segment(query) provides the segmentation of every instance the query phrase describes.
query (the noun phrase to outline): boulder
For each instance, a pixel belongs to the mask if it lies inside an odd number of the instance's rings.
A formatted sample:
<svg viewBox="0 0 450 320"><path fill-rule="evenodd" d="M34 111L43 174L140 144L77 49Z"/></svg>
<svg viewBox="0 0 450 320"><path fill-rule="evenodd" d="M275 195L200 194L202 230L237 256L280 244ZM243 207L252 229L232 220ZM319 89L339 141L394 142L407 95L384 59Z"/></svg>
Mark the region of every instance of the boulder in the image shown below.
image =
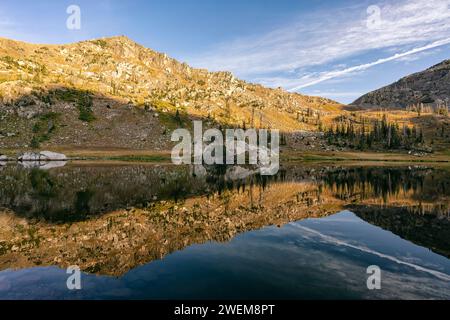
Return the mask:
<svg viewBox="0 0 450 320"><path fill-rule="evenodd" d="M67 161L67 157L63 154L47 151L43 151L38 153L32 152L27 152L19 156L18 160L23 162L24 161Z"/></svg>
<svg viewBox="0 0 450 320"><path fill-rule="evenodd" d="M19 161L39 161L40 156L39 153L29 152L25 152L27 153L24 153L20 156L18 158Z"/></svg>
<svg viewBox="0 0 450 320"><path fill-rule="evenodd" d="M240 166L233 166L229 168L228 168L226 172L225 179L226 180L228 181L241 180L245 179L250 176L256 173L258 171L249 170Z"/></svg>
<svg viewBox="0 0 450 320"><path fill-rule="evenodd" d="M66 155L59 153L52 152L48 151L42 151L41 153L40 151L41 159L41 160L56 161L67 161L67 159Z"/></svg>
<svg viewBox="0 0 450 320"><path fill-rule="evenodd" d="M6 165L6 163L8 159L5 155L0 155L0 166L2 166Z"/></svg>

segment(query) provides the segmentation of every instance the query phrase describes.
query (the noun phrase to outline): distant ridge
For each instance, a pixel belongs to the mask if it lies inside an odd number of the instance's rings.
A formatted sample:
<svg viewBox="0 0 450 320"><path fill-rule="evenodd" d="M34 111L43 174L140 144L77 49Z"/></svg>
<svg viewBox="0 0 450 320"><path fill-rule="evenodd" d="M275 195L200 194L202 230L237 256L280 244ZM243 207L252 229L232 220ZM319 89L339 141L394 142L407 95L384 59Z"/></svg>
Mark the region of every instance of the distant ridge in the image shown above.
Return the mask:
<svg viewBox="0 0 450 320"><path fill-rule="evenodd" d="M424 71L407 76L392 84L377 90L370 92L355 101L350 105L362 107L378 107L396 109L401 108L405 108L411 105L420 103L429 104L437 104L444 103L450 99L450 60L446 60L436 65L435 65Z"/></svg>

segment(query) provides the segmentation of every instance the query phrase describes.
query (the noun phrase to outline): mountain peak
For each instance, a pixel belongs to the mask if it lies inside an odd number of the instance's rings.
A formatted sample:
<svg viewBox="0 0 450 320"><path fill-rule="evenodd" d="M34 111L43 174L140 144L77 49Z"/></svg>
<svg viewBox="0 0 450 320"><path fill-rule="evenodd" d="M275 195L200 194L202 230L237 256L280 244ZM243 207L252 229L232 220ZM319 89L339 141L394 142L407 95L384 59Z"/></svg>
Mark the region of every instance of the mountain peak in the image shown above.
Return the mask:
<svg viewBox="0 0 450 320"><path fill-rule="evenodd" d="M401 108L405 108L412 105L420 103L438 105L444 101L448 101L450 94L450 60L445 60L423 71L409 75L392 84L371 92L361 97L351 104L364 107Z"/></svg>
<svg viewBox="0 0 450 320"><path fill-rule="evenodd" d="M429 68L428 70L434 70L442 68L448 68L450 65L450 59L446 60L445 60Z"/></svg>
<svg viewBox="0 0 450 320"><path fill-rule="evenodd" d="M67 126L76 128L81 120L76 115L78 111L84 114L77 115L82 119L92 120L100 132L109 133L99 128L111 127L110 120L117 116L115 106L124 112L121 118L130 130L136 122L135 131L143 134L144 128L161 118L161 123L153 124L156 131L167 132L168 127L175 127L181 119L172 117L176 114L234 126L257 126L283 129L287 131L305 130L316 131L321 116L330 116L341 107L338 103L318 97L310 97L284 91L267 88L237 79L227 72L210 72L206 70L193 68L166 55L141 46L126 36L114 36L64 45L37 45L10 40L0 47L0 111L5 110L18 115L10 123L26 118L32 122L42 114L55 113L61 114ZM89 110L79 110L79 103L86 103L86 95L90 97ZM139 147L151 144L136 137L134 144ZM33 133L24 121L23 132L28 132L30 141ZM66 129L65 137L78 134ZM143 111L143 118L136 119L136 115ZM151 111L157 113L153 119ZM122 146L130 144L128 139Z"/></svg>
<svg viewBox="0 0 450 320"><path fill-rule="evenodd" d="M129 43L138 44L133 40L128 37L129 36L121 35L116 35L118 36L103 37L90 40L92 42L100 41L113 42Z"/></svg>

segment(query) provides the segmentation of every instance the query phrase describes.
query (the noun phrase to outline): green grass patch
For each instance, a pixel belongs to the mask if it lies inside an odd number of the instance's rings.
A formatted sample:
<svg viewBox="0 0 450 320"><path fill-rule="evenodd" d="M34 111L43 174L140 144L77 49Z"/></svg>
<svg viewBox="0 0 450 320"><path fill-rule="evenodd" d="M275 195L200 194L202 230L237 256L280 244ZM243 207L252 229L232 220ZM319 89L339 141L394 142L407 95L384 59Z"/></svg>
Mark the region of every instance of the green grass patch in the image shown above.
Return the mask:
<svg viewBox="0 0 450 320"><path fill-rule="evenodd" d="M105 40L99 39L100 40L96 40L92 41L92 43L97 45L101 47L102 48L106 48L107 46L107 42Z"/></svg>
<svg viewBox="0 0 450 320"><path fill-rule="evenodd" d="M396 163L450 163L450 161L448 160L429 159L425 158L417 159L411 159L407 158L403 159L388 159L373 158L375 159L367 158L362 159L360 158L355 158L337 157L331 156L309 155L301 155L303 156L292 157L288 157L284 160L282 155L281 159L289 162L293 162L297 161L302 162L347 162L345 161L354 162L370 162L391 163L389 162Z"/></svg>
<svg viewBox="0 0 450 320"><path fill-rule="evenodd" d="M77 106L79 111L79 117L78 119L85 122L91 122L95 120L96 119L93 112L93 104L92 97L89 93L85 93L77 102Z"/></svg>
<svg viewBox="0 0 450 320"><path fill-rule="evenodd" d="M189 117L185 107L183 106L178 107L166 101L157 100L152 102L153 107L160 113L159 118L161 123L170 130L174 130L178 128L185 128L189 129L192 124L189 120Z"/></svg>
<svg viewBox="0 0 450 320"><path fill-rule="evenodd" d="M68 102L78 102L78 100L87 92L73 89L58 89L51 92L50 93L52 96L61 101Z"/></svg>
<svg viewBox="0 0 450 320"><path fill-rule="evenodd" d="M32 140L30 142L30 147L34 149L38 149L40 147L40 143L50 140L51 136L57 128L60 115L59 113L51 112L45 114L38 117L32 128L33 136Z"/></svg>
<svg viewBox="0 0 450 320"><path fill-rule="evenodd" d="M153 102L152 100L152 104L158 111L165 112L175 112L177 109L178 108L169 102L160 100L154 100Z"/></svg>
<svg viewBox="0 0 450 320"><path fill-rule="evenodd" d="M117 161L136 162L161 162L166 161L171 159L170 155L149 155L135 156L131 155L129 156L118 156L104 157L101 159L106 160Z"/></svg>
<svg viewBox="0 0 450 320"><path fill-rule="evenodd" d="M93 104L92 95L89 91L85 91L70 89L65 90L56 90L52 92L52 95L59 100L67 102L76 103L77 107L79 111L79 115L78 119L85 122L91 122L96 119L93 112Z"/></svg>
<svg viewBox="0 0 450 320"><path fill-rule="evenodd" d="M0 60L5 63L10 67L8 68L14 67L19 68L19 64L18 63L13 57L9 56L2 56L4 57L0 57Z"/></svg>
<svg viewBox="0 0 450 320"><path fill-rule="evenodd" d="M160 114L159 118L161 123L162 124L167 128L172 131L178 128L184 128L188 129L191 128L192 124L189 120L188 114L184 114L180 113L174 113L176 114L168 113L164 113Z"/></svg>

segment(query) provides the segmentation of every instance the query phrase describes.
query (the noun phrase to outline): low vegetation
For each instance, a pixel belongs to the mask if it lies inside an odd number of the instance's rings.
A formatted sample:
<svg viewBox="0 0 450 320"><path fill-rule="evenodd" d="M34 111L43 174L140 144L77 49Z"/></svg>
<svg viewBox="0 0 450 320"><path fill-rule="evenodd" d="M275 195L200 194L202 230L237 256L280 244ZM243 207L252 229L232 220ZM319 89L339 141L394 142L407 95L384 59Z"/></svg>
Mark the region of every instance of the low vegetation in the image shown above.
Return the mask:
<svg viewBox="0 0 450 320"><path fill-rule="evenodd" d="M92 93L88 91L83 91L72 89L66 89L64 90L56 90L50 93L50 96L54 96L56 99L67 102L75 103L79 111L79 115L78 119L87 122L91 122L95 120L95 117L93 111L93 104Z"/></svg>
<svg viewBox="0 0 450 320"><path fill-rule="evenodd" d="M35 122L32 129L33 135L30 145L31 148L35 149L39 148L41 143L50 140L51 135L56 130L60 115L59 113L50 112L45 114L38 117Z"/></svg>

